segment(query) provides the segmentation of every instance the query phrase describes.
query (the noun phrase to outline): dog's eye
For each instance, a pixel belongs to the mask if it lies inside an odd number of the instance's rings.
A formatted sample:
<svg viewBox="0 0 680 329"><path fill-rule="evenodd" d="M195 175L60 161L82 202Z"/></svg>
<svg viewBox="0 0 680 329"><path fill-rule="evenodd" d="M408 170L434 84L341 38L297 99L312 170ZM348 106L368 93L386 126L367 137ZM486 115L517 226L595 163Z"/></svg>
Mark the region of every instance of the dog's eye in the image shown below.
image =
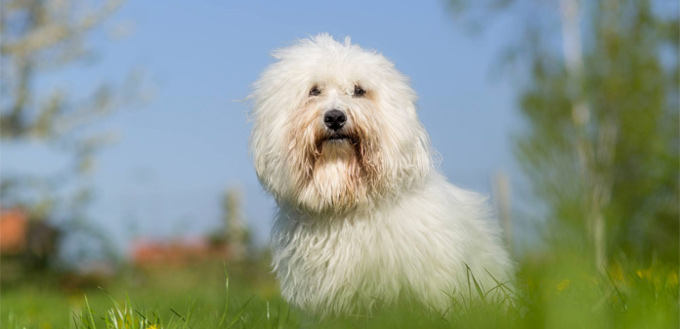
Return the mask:
<svg viewBox="0 0 680 329"><path fill-rule="evenodd" d="M317 87L315 86L310 90L309 95L310 96L317 96L321 94L321 90Z"/></svg>
<svg viewBox="0 0 680 329"><path fill-rule="evenodd" d="M357 85L354 88L353 96L356 97L362 97L366 92L363 88Z"/></svg>

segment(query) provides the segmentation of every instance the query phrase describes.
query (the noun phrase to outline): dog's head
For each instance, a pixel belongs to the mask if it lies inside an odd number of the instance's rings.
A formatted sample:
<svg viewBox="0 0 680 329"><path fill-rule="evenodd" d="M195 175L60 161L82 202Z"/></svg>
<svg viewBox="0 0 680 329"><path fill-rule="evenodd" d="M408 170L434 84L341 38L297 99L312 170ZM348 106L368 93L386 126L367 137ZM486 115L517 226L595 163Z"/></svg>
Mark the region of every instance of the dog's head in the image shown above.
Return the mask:
<svg viewBox="0 0 680 329"><path fill-rule="evenodd" d="M308 211L320 212L327 211L341 212L402 191L422 182L430 169L429 139L416 114L414 91L410 88L407 78L395 69L394 65L380 54L352 45L347 38L344 43L337 42L327 34L299 41L293 46L274 52L277 62L268 67L254 86L252 118L254 122L251 145L256 170L262 185L280 201Z"/></svg>

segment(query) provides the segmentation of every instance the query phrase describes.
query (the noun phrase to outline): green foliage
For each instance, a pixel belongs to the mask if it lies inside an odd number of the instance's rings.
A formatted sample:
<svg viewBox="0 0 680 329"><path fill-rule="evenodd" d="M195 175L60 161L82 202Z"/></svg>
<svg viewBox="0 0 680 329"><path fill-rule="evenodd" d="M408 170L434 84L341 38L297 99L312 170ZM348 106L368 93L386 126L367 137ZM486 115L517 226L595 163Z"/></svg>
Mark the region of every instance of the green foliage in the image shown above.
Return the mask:
<svg viewBox="0 0 680 329"><path fill-rule="evenodd" d="M78 1L8 1L2 0L2 24L1 28L3 43L0 49L3 58L2 89L3 102L0 117L3 138L16 139L33 138L45 140L54 139L70 133L76 128L94 117L100 116L110 110L114 96L110 87L104 84L94 92L91 99L81 104L74 104L63 90L55 90L47 95L36 92L35 85L37 79L55 69L61 69L85 59L89 51L86 46L87 35L118 7L121 1L106 1L96 10L85 10L84 4Z"/></svg>
<svg viewBox="0 0 680 329"><path fill-rule="evenodd" d="M55 166L46 174L39 174L16 167L13 173L2 167L2 182L0 186L0 203L3 209L19 208L27 212L31 221L46 221L58 219L63 224L62 231L70 236L92 236L91 241L100 241L106 257L112 254L107 235L102 234L86 222L86 208L93 196L89 175L94 171L96 154L113 140L113 133L96 131L92 125L105 118L122 105L129 103L138 94L139 78L132 74L125 83L127 90L102 81L88 94L81 90L69 90L67 81L61 81L61 86L40 87L45 78L91 60L93 51L90 47L91 35L120 6L121 0L107 0L94 5L78 0L32 0L22 1L2 0L0 15L0 65L1 91L0 112L0 135L2 139L4 156L11 157L14 153L6 147L41 152L45 159L68 160L64 166ZM58 251L50 255L52 263L57 259Z"/></svg>
<svg viewBox="0 0 680 329"><path fill-rule="evenodd" d="M679 225L679 169L680 164L678 84L678 2L643 0L603 0L591 1L563 0L546 3L530 0L493 0L479 1L451 0L453 12L460 18L482 25L504 14L517 18L515 34L508 32L510 41L504 56L519 70L515 78L521 81L519 92L519 109L525 122L524 130L517 135L515 153L537 196L547 207L547 239L552 245L592 255L602 269L607 261L622 253L648 263L659 257L678 265Z"/></svg>
<svg viewBox="0 0 680 329"><path fill-rule="evenodd" d="M597 210L604 218L609 254L621 252L651 261L653 255L678 263L678 165L678 105L677 52L665 64L661 54L677 44L677 16L668 18L653 12L651 1L598 1L584 5L582 71L570 67L567 44L562 58L538 46L530 50L531 81L521 97L521 111L528 124L528 131L518 138L517 154L539 197L547 201L559 240L586 246L593 229L588 222ZM675 26L675 33L668 34L661 26Z"/></svg>
<svg viewBox="0 0 680 329"><path fill-rule="evenodd" d="M58 212L67 214L71 219L84 216L83 210L91 196L91 189L83 178L94 170L94 158L97 152L113 140L112 133L87 131L97 120L105 118L116 108L131 100L135 93L101 82L89 95L62 87L68 83L49 89L38 88L40 82L46 77L88 61L93 51L89 48L90 34L102 25L105 19L115 11L120 4L119 0L104 1L93 7L82 1L75 0L25 1L2 0L0 13L1 69L0 135L4 146L26 147L30 145L46 154L64 155L71 162L64 168L56 168L50 175L39 175L29 172L17 172L10 175L5 170L1 189L3 207L22 206L31 213L31 219L43 220ZM139 87L138 78L131 75L125 85L133 89Z"/></svg>

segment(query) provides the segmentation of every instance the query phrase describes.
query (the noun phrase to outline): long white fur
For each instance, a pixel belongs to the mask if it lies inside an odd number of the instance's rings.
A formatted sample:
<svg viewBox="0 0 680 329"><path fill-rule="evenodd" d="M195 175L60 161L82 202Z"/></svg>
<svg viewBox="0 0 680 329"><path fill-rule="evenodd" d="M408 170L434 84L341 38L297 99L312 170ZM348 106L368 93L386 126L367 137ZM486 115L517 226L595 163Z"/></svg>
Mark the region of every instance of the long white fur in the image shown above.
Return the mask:
<svg viewBox="0 0 680 329"><path fill-rule="evenodd" d="M470 280L467 267L486 291L511 278L512 264L499 236L499 230L484 196L451 185L433 166L428 136L416 114L415 95L406 78L383 55L352 45L347 37L342 44L324 33L275 52L276 62L268 67L254 86L252 118L254 122L251 143L254 165L263 187L274 196L279 206L272 235L273 265L285 299L303 310L320 315L365 312L378 300L388 304L404 296L443 311L451 305L451 294L468 291ZM320 142L320 135L324 134L323 114L333 108L344 110L348 115L347 129L356 132L358 142ZM357 84L367 91L365 97L354 97L353 92ZM320 96L310 96L309 92L316 85L323 91Z"/></svg>

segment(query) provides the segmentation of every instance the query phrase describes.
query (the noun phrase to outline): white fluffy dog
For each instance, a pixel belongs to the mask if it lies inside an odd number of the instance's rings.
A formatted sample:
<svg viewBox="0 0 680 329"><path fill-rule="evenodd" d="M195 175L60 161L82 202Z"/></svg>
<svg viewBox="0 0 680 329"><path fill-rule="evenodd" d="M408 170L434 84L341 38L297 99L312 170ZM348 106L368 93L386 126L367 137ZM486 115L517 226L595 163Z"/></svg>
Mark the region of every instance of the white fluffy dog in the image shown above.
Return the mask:
<svg viewBox="0 0 680 329"><path fill-rule="evenodd" d="M366 312L377 300L389 304L405 296L443 311L451 305L451 295L467 294L473 277L487 291L510 279L512 266L484 197L451 185L433 166L428 135L416 115L415 95L406 78L381 54L363 49L346 39L342 44L325 33L273 53L277 61L268 67L254 86L252 118L254 122L251 145L255 168L261 183L275 198L280 209L272 233L273 265L285 299L302 310L321 315Z"/></svg>

